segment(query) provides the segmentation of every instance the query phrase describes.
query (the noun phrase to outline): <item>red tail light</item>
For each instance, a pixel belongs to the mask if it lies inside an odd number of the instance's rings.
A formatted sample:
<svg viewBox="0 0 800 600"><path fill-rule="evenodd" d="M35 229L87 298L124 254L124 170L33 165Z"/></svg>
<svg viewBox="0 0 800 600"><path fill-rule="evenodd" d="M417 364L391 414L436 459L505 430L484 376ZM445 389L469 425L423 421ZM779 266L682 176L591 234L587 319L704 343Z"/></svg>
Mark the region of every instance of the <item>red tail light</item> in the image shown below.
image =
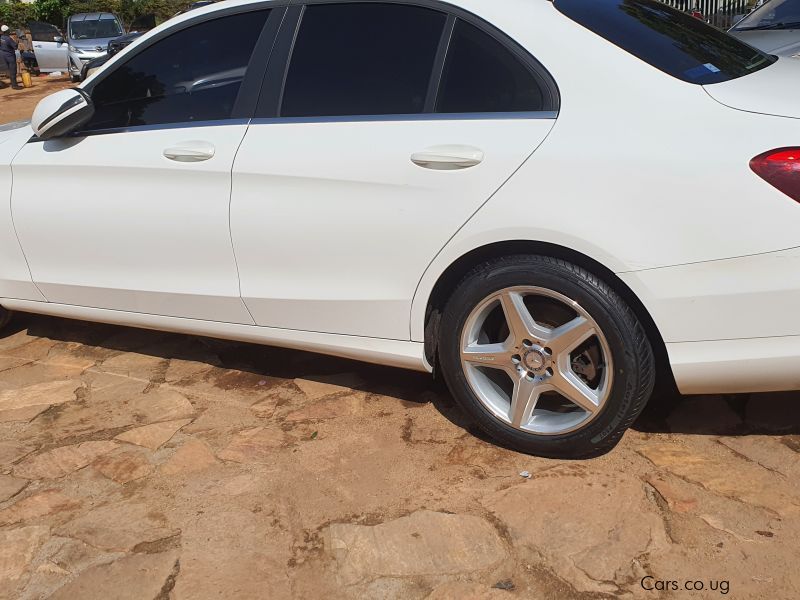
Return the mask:
<svg viewBox="0 0 800 600"><path fill-rule="evenodd" d="M767 152L752 159L750 163L751 169L763 179L796 201L800 202L800 148L782 148Z"/></svg>

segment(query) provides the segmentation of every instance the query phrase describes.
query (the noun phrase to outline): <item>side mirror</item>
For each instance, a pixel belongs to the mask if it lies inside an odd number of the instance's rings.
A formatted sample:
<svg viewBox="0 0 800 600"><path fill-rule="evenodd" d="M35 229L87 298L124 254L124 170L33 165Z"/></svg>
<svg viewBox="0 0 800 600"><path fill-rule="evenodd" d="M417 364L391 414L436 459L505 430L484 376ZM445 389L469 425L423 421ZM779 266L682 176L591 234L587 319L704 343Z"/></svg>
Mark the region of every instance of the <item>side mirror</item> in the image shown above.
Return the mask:
<svg viewBox="0 0 800 600"><path fill-rule="evenodd" d="M90 96L83 90L75 88L60 91L44 98L38 103L34 111L31 124L35 133L40 139L45 140L65 135L77 129L88 122L94 114L94 106Z"/></svg>
<svg viewBox="0 0 800 600"><path fill-rule="evenodd" d="M61 36L54 36L53 41L59 44L63 44L65 41L63 37Z"/></svg>

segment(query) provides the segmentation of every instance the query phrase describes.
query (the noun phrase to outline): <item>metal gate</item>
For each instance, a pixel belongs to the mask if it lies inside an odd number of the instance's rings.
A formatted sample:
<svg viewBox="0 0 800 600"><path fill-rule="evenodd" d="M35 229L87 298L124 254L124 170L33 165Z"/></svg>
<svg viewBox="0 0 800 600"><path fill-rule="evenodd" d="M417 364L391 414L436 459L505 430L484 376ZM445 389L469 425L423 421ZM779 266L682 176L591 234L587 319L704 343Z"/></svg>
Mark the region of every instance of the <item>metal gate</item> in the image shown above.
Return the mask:
<svg viewBox="0 0 800 600"><path fill-rule="evenodd" d="M662 0L665 4L684 11L696 11L700 13L703 19L715 26L724 29L730 28L734 24L736 16L744 16L748 10L748 6L752 4L752 0Z"/></svg>

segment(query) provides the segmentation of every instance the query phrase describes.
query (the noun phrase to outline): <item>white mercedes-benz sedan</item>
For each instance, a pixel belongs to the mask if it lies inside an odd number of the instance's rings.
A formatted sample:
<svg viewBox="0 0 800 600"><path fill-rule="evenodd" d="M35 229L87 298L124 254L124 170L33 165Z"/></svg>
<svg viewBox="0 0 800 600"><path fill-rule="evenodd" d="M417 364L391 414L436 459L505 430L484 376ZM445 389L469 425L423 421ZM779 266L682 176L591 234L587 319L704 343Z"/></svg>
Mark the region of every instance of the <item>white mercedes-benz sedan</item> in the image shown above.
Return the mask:
<svg viewBox="0 0 800 600"><path fill-rule="evenodd" d="M304 349L388 365L440 373L465 411L495 440L521 451L555 457L585 457L611 449L642 411L659 376L686 394L800 389L800 63L773 57L653 0L272 0L231 0L173 18L124 49L76 90L64 90L40 101L31 126L6 127L0 135L0 192L8 197L0 212L0 301L4 320L14 310Z"/></svg>

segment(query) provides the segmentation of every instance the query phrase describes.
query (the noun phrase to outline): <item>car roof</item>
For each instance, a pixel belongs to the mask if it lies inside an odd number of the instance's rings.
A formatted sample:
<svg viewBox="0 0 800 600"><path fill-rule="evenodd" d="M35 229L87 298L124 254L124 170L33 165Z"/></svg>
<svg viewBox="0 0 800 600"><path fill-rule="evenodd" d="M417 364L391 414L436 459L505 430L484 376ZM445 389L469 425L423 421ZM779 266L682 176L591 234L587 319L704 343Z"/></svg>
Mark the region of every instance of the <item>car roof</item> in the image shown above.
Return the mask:
<svg viewBox="0 0 800 600"><path fill-rule="evenodd" d="M80 13L72 15L69 18L70 21L81 21L104 20L115 20L116 18L115 14L102 12L100 13Z"/></svg>

